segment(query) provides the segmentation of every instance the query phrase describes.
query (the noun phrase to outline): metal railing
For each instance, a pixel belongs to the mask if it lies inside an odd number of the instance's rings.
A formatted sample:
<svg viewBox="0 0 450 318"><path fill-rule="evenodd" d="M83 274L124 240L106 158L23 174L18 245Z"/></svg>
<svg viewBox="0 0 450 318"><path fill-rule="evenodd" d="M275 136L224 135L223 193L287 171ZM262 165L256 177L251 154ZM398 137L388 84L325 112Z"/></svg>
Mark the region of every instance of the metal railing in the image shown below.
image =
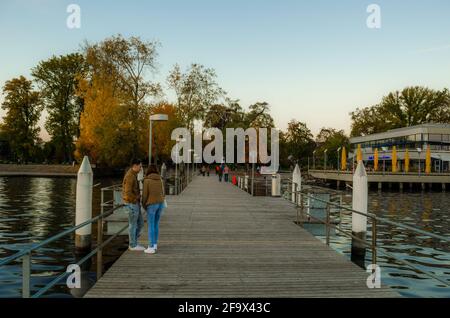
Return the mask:
<svg viewBox="0 0 450 318"><path fill-rule="evenodd" d="M78 225L72 227L43 241L23 250L0 261L0 267L11 263L20 259L22 260L22 298L37 298L41 296L63 279L71 273L65 272L60 274L49 283L37 291L35 294L31 295L31 269L32 253L36 250L56 241L61 238L70 234L77 230L95 222L97 222L97 228L98 232L97 237L97 246L75 264L80 266L90 259L93 255L97 254L97 279L101 278L103 271L102 252L104 247L110 243L115 238L128 228L128 224L122 228L116 233L110 237L105 241L103 241L103 222L105 218L112 214L118 209L123 207L123 205L114 206L109 210L104 213L104 207L111 203L114 205L113 200L102 204L101 209L101 213L97 216L90 219ZM103 201L103 190L108 188L102 188L102 203Z"/></svg>
<svg viewBox="0 0 450 318"><path fill-rule="evenodd" d="M306 206L304 200L306 198L312 199L326 204L326 216L325 220L315 217L310 214L308 217L320 223L325 224L326 228L325 240L327 245L330 245L330 231L333 229L358 242L371 249L372 257L372 264L377 264L377 255L379 251L386 256L406 265L416 271L426 275L450 287L450 282L444 280L430 272L417 267L405 260L399 258L377 245L377 226L381 223L397 227L418 234L440 240L441 241L449 243L450 241L450 237L447 237L419 229L378 216L372 213L365 213L354 210L339 203L329 201L321 199L307 192L308 191L318 187L307 187L309 188L299 191L286 190L291 195L295 193L295 204L297 211L297 224L302 224L302 220L304 220L304 210ZM336 207L340 211L345 210L349 212L364 216L371 220L371 239L370 243L365 240L358 237L345 231L331 222L331 207ZM327 191L336 192L335 190L327 189ZM298 185L294 183L296 190ZM288 180L292 183L292 180Z"/></svg>
<svg viewBox="0 0 450 318"><path fill-rule="evenodd" d="M412 171L407 172L403 171L392 172L391 170L384 170L386 171L380 170L376 171L368 169L366 169L366 173L369 175L399 175L416 176L420 177L435 176L450 176L450 172L433 172L427 173L423 171L422 172ZM352 174L355 172L350 169L351 170L346 170L314 169L309 169L308 172L311 173L323 173L346 174Z"/></svg>

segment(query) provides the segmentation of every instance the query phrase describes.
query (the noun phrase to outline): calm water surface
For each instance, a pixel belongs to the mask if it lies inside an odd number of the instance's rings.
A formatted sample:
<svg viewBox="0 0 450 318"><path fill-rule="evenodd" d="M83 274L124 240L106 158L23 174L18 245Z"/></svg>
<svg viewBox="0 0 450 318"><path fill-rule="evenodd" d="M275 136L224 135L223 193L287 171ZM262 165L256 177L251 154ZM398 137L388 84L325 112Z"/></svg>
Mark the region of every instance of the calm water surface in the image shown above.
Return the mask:
<svg viewBox="0 0 450 318"><path fill-rule="evenodd" d="M74 220L76 180L61 178L0 178L0 259L13 254L22 249L56 234L69 227L73 226ZM442 235L450 235L450 193L424 192L420 193L398 192L370 192L370 211L384 217ZM434 239L417 236L402 229L391 226L378 225L378 244L387 251L397 256L450 281L450 252L448 244L443 244ZM412 297L450 297L450 288L444 287L438 282L421 274L394 260L383 256L380 250L378 258L378 262L382 270L382 283L398 290L402 295ZM32 286L34 291L48 283L65 270L67 265L75 262L78 258L73 249L74 235L65 237L33 254L32 259ZM21 269L20 262L0 268L0 297L21 297ZM126 248L126 239L122 238L114 242L104 255L108 267ZM345 235L334 235L331 239L332 247L349 257L350 253L350 241ZM46 297L76 297L81 295L83 291L71 292L62 282L47 293ZM94 265L87 265L84 286L95 282ZM94 189L93 207L94 215L99 212L100 200L100 187ZM341 228L351 231L351 219L349 214L342 214ZM106 186L120 182L118 179L103 179L94 181ZM351 205L351 194L347 193L343 198L344 204ZM370 264L371 256L368 250L366 257L366 264ZM93 233L97 233L94 226ZM319 238L324 239L319 233Z"/></svg>
<svg viewBox="0 0 450 318"><path fill-rule="evenodd" d="M11 255L25 248L42 241L74 225L76 178L38 178L16 177L0 177L0 259ZM67 266L76 262L81 257L75 254L74 245L74 234L64 237L48 245L32 254L32 293L47 284L59 274L65 271ZM21 261L0 268L0 297L21 297ZM125 239L119 238L105 251L105 265L110 265L126 248ZM82 296L83 290L77 290L69 291L63 279L60 284L51 289L45 296L58 297ZM95 267L91 264L87 264L83 269L84 273L82 285L90 285L95 282ZM93 194L93 214L98 215L100 204L100 187L95 187ZM121 180L107 179L94 180L94 183L101 183L102 187L117 183ZM97 228L93 225L93 234Z"/></svg>

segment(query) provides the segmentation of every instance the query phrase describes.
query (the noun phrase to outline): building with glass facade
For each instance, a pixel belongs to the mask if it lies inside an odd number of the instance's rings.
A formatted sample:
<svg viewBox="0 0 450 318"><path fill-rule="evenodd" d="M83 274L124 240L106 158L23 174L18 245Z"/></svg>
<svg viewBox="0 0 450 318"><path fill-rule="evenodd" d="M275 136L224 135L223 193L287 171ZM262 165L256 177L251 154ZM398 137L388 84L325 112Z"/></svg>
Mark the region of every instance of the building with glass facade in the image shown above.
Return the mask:
<svg viewBox="0 0 450 318"><path fill-rule="evenodd" d="M398 164L399 171L403 171L404 165L404 161L406 149L408 149L410 160L410 172L418 172L419 170L424 171L427 148L430 146L432 162L432 172L449 172L450 152L450 124L422 124L424 125L413 126L390 130L386 132L364 136L351 138L350 141L354 154L359 144L361 146L364 163L370 168L373 164L375 149L378 149L379 159L379 170L387 170L391 170L392 150L395 145L397 150Z"/></svg>

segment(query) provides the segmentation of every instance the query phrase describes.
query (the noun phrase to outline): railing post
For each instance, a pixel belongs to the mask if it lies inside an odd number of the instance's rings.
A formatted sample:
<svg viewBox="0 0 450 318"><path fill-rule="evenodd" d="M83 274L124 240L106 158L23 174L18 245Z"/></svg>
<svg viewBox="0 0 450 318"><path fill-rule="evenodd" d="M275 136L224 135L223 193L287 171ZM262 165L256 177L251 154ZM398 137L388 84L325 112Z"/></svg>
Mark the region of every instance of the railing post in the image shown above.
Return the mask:
<svg viewBox="0 0 450 318"><path fill-rule="evenodd" d="M103 244L103 216L98 219L97 224L97 249L98 247L97 254L97 280L101 279L103 267L102 254L102 249L101 245ZM103 206L104 198L104 191L102 188L101 193L101 215L103 215L104 211L104 204ZM114 201L113 204L114 206Z"/></svg>
<svg viewBox="0 0 450 318"><path fill-rule="evenodd" d="M377 220L374 218L372 218L372 264L377 264L377 224Z"/></svg>
<svg viewBox="0 0 450 318"><path fill-rule="evenodd" d="M300 217L303 221L304 217L304 202L302 193L300 191L299 195L300 205L301 209L300 207Z"/></svg>
<svg viewBox="0 0 450 318"><path fill-rule="evenodd" d="M331 204L327 203L326 208L326 244L329 245L330 245L330 205Z"/></svg>
<svg viewBox="0 0 450 318"><path fill-rule="evenodd" d="M31 256L29 252L22 257L22 297L25 298L30 298L30 293L31 273Z"/></svg>

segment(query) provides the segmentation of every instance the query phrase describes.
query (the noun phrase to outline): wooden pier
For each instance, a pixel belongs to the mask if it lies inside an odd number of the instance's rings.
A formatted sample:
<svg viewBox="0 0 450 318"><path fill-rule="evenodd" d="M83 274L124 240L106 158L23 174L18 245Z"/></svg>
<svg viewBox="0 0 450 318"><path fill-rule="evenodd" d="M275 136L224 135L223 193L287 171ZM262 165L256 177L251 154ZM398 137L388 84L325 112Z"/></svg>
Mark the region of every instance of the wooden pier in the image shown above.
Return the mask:
<svg viewBox="0 0 450 318"><path fill-rule="evenodd" d="M281 198L263 197L253 197L229 183L219 183L215 176L207 177L196 177L181 195L168 197L168 208L162 218L158 253L153 255L136 252L126 251L90 290L85 297L250 297L399 297L395 291L384 286L380 289L370 289L365 285L369 274L294 223L296 211L293 205ZM146 227L140 242L146 245Z"/></svg>

